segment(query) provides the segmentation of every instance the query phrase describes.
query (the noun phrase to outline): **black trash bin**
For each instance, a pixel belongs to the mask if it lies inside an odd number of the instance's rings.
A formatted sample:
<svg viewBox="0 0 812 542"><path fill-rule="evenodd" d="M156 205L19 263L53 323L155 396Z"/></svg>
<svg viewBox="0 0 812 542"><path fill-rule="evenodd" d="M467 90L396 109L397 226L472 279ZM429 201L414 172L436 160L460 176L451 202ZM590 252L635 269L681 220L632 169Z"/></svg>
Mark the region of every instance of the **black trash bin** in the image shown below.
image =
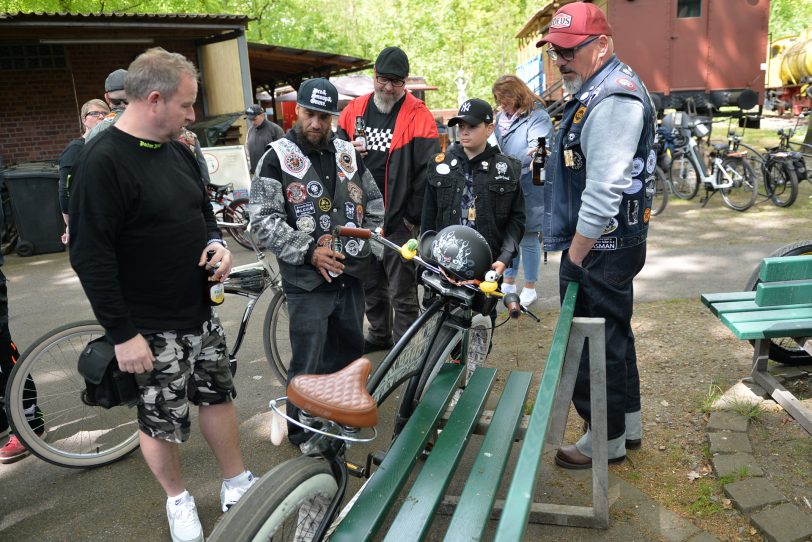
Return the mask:
<svg viewBox="0 0 812 542"><path fill-rule="evenodd" d="M23 256L64 251L65 247L61 241L61 235L65 229L58 199L58 186L59 174L57 164L40 162L23 164L8 168L2 172L11 199L18 236L16 251L18 255Z"/></svg>

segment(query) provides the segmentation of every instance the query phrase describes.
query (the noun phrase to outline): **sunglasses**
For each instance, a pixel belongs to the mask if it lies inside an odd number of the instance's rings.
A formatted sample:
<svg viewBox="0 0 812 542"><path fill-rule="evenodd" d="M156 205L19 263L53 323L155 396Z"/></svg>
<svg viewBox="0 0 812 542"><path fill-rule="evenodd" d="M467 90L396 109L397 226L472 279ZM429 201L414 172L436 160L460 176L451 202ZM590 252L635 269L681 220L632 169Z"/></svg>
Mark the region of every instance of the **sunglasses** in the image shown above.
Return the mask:
<svg viewBox="0 0 812 542"><path fill-rule="evenodd" d="M90 111L84 116L86 117L90 116L96 118L101 118L105 117L107 113L99 111Z"/></svg>
<svg viewBox="0 0 812 542"><path fill-rule="evenodd" d="M112 99L111 97L110 101L113 106L126 105L128 105L128 100L126 99Z"/></svg>
<svg viewBox="0 0 812 542"><path fill-rule="evenodd" d="M386 84L391 84L393 87L398 88L405 86L405 81L401 79L391 79L384 77L380 76L376 76L377 83L383 86L386 86Z"/></svg>
<svg viewBox="0 0 812 542"><path fill-rule="evenodd" d="M547 47L546 52L548 56L553 62L557 61L559 56L564 60L568 62L573 60L577 51L600 37L596 36L589 39L577 46L572 48L564 49L555 48L551 45Z"/></svg>

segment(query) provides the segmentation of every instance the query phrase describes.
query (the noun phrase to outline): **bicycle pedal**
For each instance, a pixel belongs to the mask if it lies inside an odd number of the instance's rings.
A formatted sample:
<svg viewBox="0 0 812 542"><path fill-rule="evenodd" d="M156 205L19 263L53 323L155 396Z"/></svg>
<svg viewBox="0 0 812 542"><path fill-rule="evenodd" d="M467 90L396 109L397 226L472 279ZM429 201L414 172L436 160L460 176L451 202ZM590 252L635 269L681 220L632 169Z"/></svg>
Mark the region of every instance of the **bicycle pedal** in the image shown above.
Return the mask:
<svg viewBox="0 0 812 542"><path fill-rule="evenodd" d="M347 468L347 473L351 476L358 478L365 478L369 476L369 473L367 468L363 466L353 463L349 461L344 461Z"/></svg>

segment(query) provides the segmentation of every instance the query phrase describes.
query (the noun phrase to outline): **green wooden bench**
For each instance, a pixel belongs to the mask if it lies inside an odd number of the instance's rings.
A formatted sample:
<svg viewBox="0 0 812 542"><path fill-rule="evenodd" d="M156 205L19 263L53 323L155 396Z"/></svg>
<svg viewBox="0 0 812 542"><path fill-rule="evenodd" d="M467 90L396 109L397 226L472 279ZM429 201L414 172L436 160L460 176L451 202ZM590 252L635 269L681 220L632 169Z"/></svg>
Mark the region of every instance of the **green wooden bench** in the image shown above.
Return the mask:
<svg viewBox="0 0 812 542"><path fill-rule="evenodd" d="M376 539L399 542L425 539L436 513L451 514L444 537L449 541L482 539L490 519L503 510L496 540L520 540L532 511L531 520L570 525L608 526L606 420L593 419L593 432L603 431L604 446L596 445L593 477L598 476L593 508L577 507L562 511L561 505L546 505L532 502L544 445L555 433L560 444L585 335L571 332L580 325L573 315L579 285L571 282L567 291L530 419L523 412L531 382L531 372L510 371L494 412L485 412L485 406L496 376L494 368L480 368L474 373L452 411L445 412L462 374L463 366L450 364L443 367L414 413L374 473L354 499L351 507L330 537L331 541L355 542ZM481 431L484 435L461 495L449 497L446 493L472 435ZM522 445L505 501L496 499L513 448L517 439ZM596 391L593 400L604 405L594 412L605 411L605 378L602 374L602 348L593 348L599 367L596 373L598 383L603 382L603 390ZM443 428L424 462L418 461L437 428ZM590 320L586 325L600 330L602 344L602 320ZM389 526L385 534L379 532L384 524Z"/></svg>
<svg viewBox="0 0 812 542"><path fill-rule="evenodd" d="M791 338L812 354L812 267L812 255L802 256L764 258L761 263L758 283L755 291L706 294L701 295L702 302L740 339L755 341L752 374L753 380L762 387L812 435L812 412L799 401L772 376L767 371L770 343L774 338Z"/></svg>

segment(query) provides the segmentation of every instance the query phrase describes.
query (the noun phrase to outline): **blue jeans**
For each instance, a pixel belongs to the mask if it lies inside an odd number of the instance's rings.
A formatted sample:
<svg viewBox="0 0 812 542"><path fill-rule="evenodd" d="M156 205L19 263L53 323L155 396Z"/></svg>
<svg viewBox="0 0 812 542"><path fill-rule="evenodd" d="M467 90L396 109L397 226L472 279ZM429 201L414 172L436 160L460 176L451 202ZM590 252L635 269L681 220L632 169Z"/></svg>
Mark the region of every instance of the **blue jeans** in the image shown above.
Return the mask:
<svg viewBox="0 0 812 542"><path fill-rule="evenodd" d="M625 414L640 411L640 386L635 347L635 341L631 326L633 307L633 280L642 268L646 258L646 243L614 251L591 251L583 261L583 269L570 262L566 249L562 254L559 275L560 294L562 302L569 280L581 283L574 312L576 317L601 317L605 319L605 337L608 439L612 441L625 433ZM589 376L589 345L587 342L583 351L573 397L573 403L579 415L589 423L591 418Z"/></svg>
<svg viewBox="0 0 812 542"><path fill-rule="evenodd" d="M524 278L525 282L535 283L538 280L541 251L541 246L539 236L539 232L525 232L520 244L520 255L513 259L511 266L504 271L505 278L511 279L515 279L518 273L520 259L524 260Z"/></svg>

